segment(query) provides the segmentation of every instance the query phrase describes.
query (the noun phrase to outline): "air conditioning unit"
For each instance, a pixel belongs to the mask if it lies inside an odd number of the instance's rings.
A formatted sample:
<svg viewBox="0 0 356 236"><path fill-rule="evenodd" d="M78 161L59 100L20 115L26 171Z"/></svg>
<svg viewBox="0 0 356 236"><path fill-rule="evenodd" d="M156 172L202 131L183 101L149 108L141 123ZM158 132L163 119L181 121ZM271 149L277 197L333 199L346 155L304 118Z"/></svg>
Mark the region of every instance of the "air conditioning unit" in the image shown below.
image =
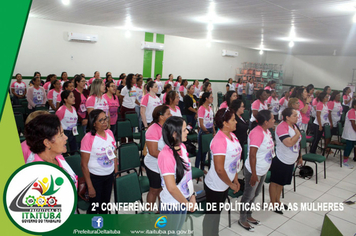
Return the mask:
<svg viewBox="0 0 356 236"><path fill-rule="evenodd" d="M222 56L227 57L237 57L238 56L238 52L227 50L222 50Z"/></svg>
<svg viewBox="0 0 356 236"><path fill-rule="evenodd" d="M97 42L98 40L98 35L84 34L78 33L68 32L68 41L78 41L93 42Z"/></svg>
<svg viewBox="0 0 356 236"><path fill-rule="evenodd" d="M142 42L141 45L141 49L148 50L154 50L163 51L164 49L164 44L159 43L147 42Z"/></svg>

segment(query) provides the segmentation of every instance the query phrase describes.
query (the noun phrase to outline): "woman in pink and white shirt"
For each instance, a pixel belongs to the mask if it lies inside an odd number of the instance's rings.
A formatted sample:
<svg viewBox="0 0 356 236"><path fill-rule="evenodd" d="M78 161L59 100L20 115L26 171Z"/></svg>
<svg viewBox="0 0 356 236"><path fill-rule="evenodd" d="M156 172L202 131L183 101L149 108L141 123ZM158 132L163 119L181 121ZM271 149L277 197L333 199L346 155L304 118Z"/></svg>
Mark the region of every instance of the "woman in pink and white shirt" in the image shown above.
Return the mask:
<svg viewBox="0 0 356 236"><path fill-rule="evenodd" d="M49 110L52 111L57 111L60 105L59 105L61 101L61 82L58 80L56 80L52 82L51 87L52 89L48 92L47 97L49 106Z"/></svg>
<svg viewBox="0 0 356 236"><path fill-rule="evenodd" d="M148 126L153 120L152 114L154 110L157 106L162 105L160 99L156 94L158 90L158 87L156 83L152 81L150 81L147 85L147 89L148 93L142 98L140 111L142 119L143 124L146 130Z"/></svg>
<svg viewBox="0 0 356 236"><path fill-rule="evenodd" d="M90 95L87 100L86 103L87 112L89 115L91 111L95 109L102 109L110 119L109 104L108 102L103 96L105 92L105 85L102 79L97 79L95 80L94 80L91 86Z"/></svg>
<svg viewBox="0 0 356 236"><path fill-rule="evenodd" d="M67 72L62 72L61 75L61 80L60 78L61 85L62 87L64 83L68 81L68 77Z"/></svg>
<svg viewBox="0 0 356 236"><path fill-rule="evenodd" d="M163 89L164 87L164 85L161 80L161 76L160 74L156 74L155 80L154 81L157 85L158 86L158 90L157 94L160 98Z"/></svg>
<svg viewBox="0 0 356 236"><path fill-rule="evenodd" d="M199 80L195 80L193 84L194 91L194 95L197 97L199 97L200 92L199 85Z"/></svg>
<svg viewBox="0 0 356 236"><path fill-rule="evenodd" d="M184 119L180 117L169 117L163 126L162 131L162 136L165 144L158 156L158 167L162 184L162 190L160 194L161 203L160 214L175 214L176 216L174 224L171 229L180 230L185 220L187 211L194 212L194 208L196 203L195 193L192 180L192 168L185 145L183 144L187 139L188 132L186 127L186 123ZM177 210L163 210L163 203L166 208L169 204L171 207L175 206Z"/></svg>
<svg viewBox="0 0 356 236"><path fill-rule="evenodd" d="M326 92L321 92L317 98L318 99L318 103L316 107L316 118L314 121L314 139L312 145L310 149L310 153L316 153L316 149L324 131L324 126L327 122L328 123L330 124L329 117L329 110L327 104L329 98ZM325 147L329 144L329 140L326 140Z"/></svg>
<svg viewBox="0 0 356 236"><path fill-rule="evenodd" d="M118 107L120 106L118 97L116 95L116 88L117 88L114 82L115 81L110 81L105 84L106 89L106 93L103 96L104 99L108 102L110 115L110 129L113 133L114 137L116 134L116 123L118 119Z"/></svg>
<svg viewBox="0 0 356 236"><path fill-rule="evenodd" d="M250 120L250 130L257 126L256 117L259 111L264 110L268 110L268 106L266 101L268 97L268 96L264 89L261 89L256 92L256 97L257 99L252 103L251 108L252 112Z"/></svg>
<svg viewBox="0 0 356 236"><path fill-rule="evenodd" d="M88 86L92 85L93 81L97 79L101 79L100 76L100 72L99 71L95 71L94 74L94 78L93 76L90 80L89 78L88 85Z"/></svg>
<svg viewBox="0 0 356 236"><path fill-rule="evenodd" d="M86 126L88 121L87 116L87 112L86 103L87 99L89 96L89 92L86 88L85 90L86 82L85 78L80 75L75 75L74 80L75 88L73 92L75 98L75 102L74 106L76 109L78 116L78 124L82 125L84 130L84 133L86 133Z"/></svg>
<svg viewBox="0 0 356 236"><path fill-rule="evenodd" d="M342 101L343 111L344 113L348 113L347 112L351 106L352 99L351 92L352 92L350 87L345 87L343 90L343 103Z"/></svg>
<svg viewBox="0 0 356 236"><path fill-rule="evenodd" d="M20 105L19 103L19 99L24 98L26 95L26 85L22 80L22 75L19 73L17 73L15 77L16 79L17 80L13 82L10 87L13 95L13 104L16 105Z"/></svg>
<svg viewBox="0 0 356 236"><path fill-rule="evenodd" d="M178 92L180 100L179 103L179 108L182 110L184 110L184 97L187 93L187 88L186 88L188 84L188 82L185 78L184 81L183 79L180 88L179 86Z"/></svg>
<svg viewBox="0 0 356 236"><path fill-rule="evenodd" d="M173 88L175 88L174 85L173 79L173 75L171 74L169 74L168 80L164 83L167 84L171 84Z"/></svg>
<svg viewBox="0 0 356 236"><path fill-rule="evenodd" d="M338 133L338 127L337 123L340 121L343 110L342 104L340 103L340 99L341 97L340 92L336 91L333 91L327 104L329 111L329 117L331 132L332 135L337 135ZM338 145L343 145L341 144L340 144Z"/></svg>
<svg viewBox="0 0 356 236"><path fill-rule="evenodd" d="M269 108L274 116L275 120L278 120L279 104L279 102L276 91L274 90L271 91L271 96L267 99L267 103L269 107Z"/></svg>
<svg viewBox="0 0 356 236"><path fill-rule="evenodd" d="M166 98L166 103L165 103L169 108L172 116L175 116L182 117L181 111L178 105L179 101L179 96L177 92L175 91L169 91Z"/></svg>
<svg viewBox="0 0 356 236"><path fill-rule="evenodd" d="M74 183L77 188L78 184L78 178L77 176L65 160L61 154L67 152L66 143L68 138L64 133L60 121L56 115L48 114L39 115L31 120L25 127L25 131L26 143L30 149L30 153L25 163L40 162L46 162L51 163L60 167L64 169L70 176Z"/></svg>
<svg viewBox="0 0 356 236"><path fill-rule="evenodd" d="M278 116L278 120L282 120L282 113L284 109L288 107L288 103L290 95L288 91L286 91L285 90L284 95L279 101L280 108Z"/></svg>
<svg viewBox="0 0 356 236"><path fill-rule="evenodd" d="M294 97L292 98L290 98L288 102L288 107L291 108L295 109L297 113L297 118L298 116L296 124L301 130L302 126L302 116L299 110L300 110L300 103L298 98Z"/></svg>
<svg viewBox="0 0 356 236"><path fill-rule="evenodd" d="M352 150L353 148L355 153L356 137L356 100L353 100L352 103L351 109L347 112L345 120L344 129L343 128L342 138L346 140L346 146L344 152L343 166L344 166L351 169L354 167L351 163L347 163ZM356 160L355 156L354 158L354 162Z"/></svg>
<svg viewBox="0 0 356 236"><path fill-rule="evenodd" d="M299 99L299 110L301 114L302 118L302 122L301 126L298 126L300 129L305 131L306 132L308 128L308 124L310 119L311 107L310 105L311 101L311 97L309 96L308 95L306 88L302 87L297 87L294 91L293 96L295 93L295 97Z"/></svg>
<svg viewBox="0 0 356 236"><path fill-rule="evenodd" d="M214 120L219 130L213 139L210 144L211 156L212 154L211 166L204 180L204 187L206 194L206 200L207 204L215 204L218 206L226 201L230 187L234 193L239 192L240 186L238 179L238 174L237 172L242 162L240 162L242 149L239 141L233 133L236 128L236 121L234 111L227 109L219 109L215 116ZM216 211L211 210L206 212L203 222L203 235L218 235L221 209L222 208L218 207Z"/></svg>
<svg viewBox="0 0 356 236"><path fill-rule="evenodd" d="M176 80L176 82L174 82L174 86L173 86L175 91L177 91L178 92L180 87L182 83L182 77L180 76L178 76Z"/></svg>
<svg viewBox="0 0 356 236"><path fill-rule="evenodd" d="M254 201L259 194L265 181L266 175L270 167L272 160L275 156L273 139L269 129L273 127L275 122L273 114L268 110L260 110L256 117L259 125L249 133L248 140L248 154L243 171L245 179L245 187L243 195L240 202L244 204L249 203L254 203ZM260 225L260 222L252 217L252 210L244 209L240 211L240 218L238 222L243 228L249 231L254 231L254 228L250 224Z"/></svg>
<svg viewBox="0 0 356 236"><path fill-rule="evenodd" d="M47 77L45 84L44 83L43 87L46 91L46 93L48 93L50 89L54 88L52 86L52 82L56 80L57 80L57 76L54 74L49 74Z"/></svg>
<svg viewBox="0 0 356 236"><path fill-rule="evenodd" d="M149 180L150 187L149 191L147 195L147 203L155 203L158 196L162 189L161 186L161 179L159 174L159 170L157 160L159 154L165 145L163 141L162 134L162 127L166 120L171 116L169 108L165 105L160 105L154 109L153 114L153 121L148 129L146 133L146 138L147 154L144 159L145 168L146 170L147 176Z"/></svg>
<svg viewBox="0 0 356 236"><path fill-rule="evenodd" d="M221 104L219 108L220 109L229 107L232 101L237 99L238 97L236 91L228 91L224 96L224 100L226 100L222 103Z"/></svg>
<svg viewBox="0 0 356 236"><path fill-rule="evenodd" d="M32 80L33 86L29 87L27 91L27 94L28 108L31 112L34 111L36 106L38 105L42 105L46 104L47 100L47 98L46 93L44 88L40 86L41 82L40 77L34 77Z"/></svg>
<svg viewBox="0 0 356 236"><path fill-rule="evenodd" d="M162 95L161 93L160 99L162 103L162 104L166 103L166 97L168 93L169 92L173 90L172 88L173 88L171 84L167 84L163 87L165 88L162 91ZM146 84L146 88L147 90L147 86Z"/></svg>
<svg viewBox="0 0 356 236"><path fill-rule="evenodd" d="M56 112L56 114L60 120L64 133L68 138L69 148L70 148L70 152L73 152L78 150L75 136L78 135L77 124L78 116L76 110L73 105L75 104L75 98L73 92L66 90L61 93L61 100L62 98L61 106Z"/></svg>
<svg viewBox="0 0 356 236"><path fill-rule="evenodd" d="M274 80L270 81L269 81L267 85L264 89L265 90L269 90L270 91L275 90L276 82L277 81L272 81Z"/></svg>
<svg viewBox="0 0 356 236"><path fill-rule="evenodd" d="M236 86L236 90L238 95L240 99L242 99L243 91L243 83L241 78L239 78L237 83Z"/></svg>
<svg viewBox="0 0 356 236"><path fill-rule="evenodd" d="M88 189L90 206L94 203L98 203L99 205L93 212L92 207L88 207L87 214L108 214L107 210L103 212L102 203L109 203L111 195L114 178L114 172L118 172L117 160L115 153L117 147L115 139L110 129L108 129L108 121L110 118L100 109L94 109L89 115L88 127L89 131L83 138L81 142L81 164L83 173Z"/></svg>

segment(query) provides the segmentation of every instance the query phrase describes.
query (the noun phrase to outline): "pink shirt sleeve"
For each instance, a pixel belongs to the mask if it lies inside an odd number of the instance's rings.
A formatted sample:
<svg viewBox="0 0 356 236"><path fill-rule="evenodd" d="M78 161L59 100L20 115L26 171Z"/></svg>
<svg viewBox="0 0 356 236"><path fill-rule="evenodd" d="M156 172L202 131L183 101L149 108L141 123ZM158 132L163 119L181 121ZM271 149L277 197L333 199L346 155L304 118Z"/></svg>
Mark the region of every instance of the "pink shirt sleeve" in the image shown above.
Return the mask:
<svg viewBox="0 0 356 236"><path fill-rule="evenodd" d="M334 101L329 101L327 104L329 110L333 110L334 106Z"/></svg>
<svg viewBox="0 0 356 236"><path fill-rule="evenodd" d="M146 135L146 139L147 141L158 142L161 137L162 133L161 135L161 130L160 130L158 125L155 124L153 125L147 130Z"/></svg>
<svg viewBox="0 0 356 236"><path fill-rule="evenodd" d="M89 108L94 108L95 102L95 96L91 96L87 99L86 103L86 107Z"/></svg>
<svg viewBox="0 0 356 236"><path fill-rule="evenodd" d="M347 100L348 98L348 96L347 95L343 95L343 100Z"/></svg>
<svg viewBox="0 0 356 236"><path fill-rule="evenodd" d="M80 148L81 146L81 152L90 153L91 153L92 145L94 141L95 136L91 135L91 134L89 131L83 138L81 142Z"/></svg>
<svg viewBox="0 0 356 236"><path fill-rule="evenodd" d="M111 136L111 137L114 141L112 143L115 148L117 148L117 147L116 143L115 138L111 130L109 129L107 129L106 132L107 135Z"/></svg>
<svg viewBox="0 0 356 236"><path fill-rule="evenodd" d="M256 147L259 148L263 141L264 138L263 129L261 133L261 128L257 126L257 127L252 130L249 135L250 142L250 146Z"/></svg>
<svg viewBox="0 0 356 236"><path fill-rule="evenodd" d="M174 87L176 87L178 83L179 82L175 82L174 85Z"/></svg>
<svg viewBox="0 0 356 236"><path fill-rule="evenodd" d="M15 84L16 82L15 80L12 84L11 82L11 88L15 88Z"/></svg>
<svg viewBox="0 0 356 236"><path fill-rule="evenodd" d="M184 86L180 86L179 88L179 92L184 92Z"/></svg>
<svg viewBox="0 0 356 236"><path fill-rule="evenodd" d="M142 98L141 102L141 106L146 107L147 107L148 102L149 98L149 96L151 95L147 94Z"/></svg>
<svg viewBox="0 0 356 236"><path fill-rule="evenodd" d="M271 104L272 99L271 95L267 100L267 104Z"/></svg>
<svg viewBox="0 0 356 236"><path fill-rule="evenodd" d="M168 81L165 81L164 85L165 83L165 85L169 83L169 80L166 80Z"/></svg>
<svg viewBox="0 0 356 236"><path fill-rule="evenodd" d="M285 97L281 98L279 101L279 105L283 106L285 99Z"/></svg>
<svg viewBox="0 0 356 236"><path fill-rule="evenodd" d="M323 103L321 102L319 102L316 106L316 110L318 111L322 111L323 107Z"/></svg>
<svg viewBox="0 0 356 236"><path fill-rule="evenodd" d="M227 148L227 144L226 139L225 137L221 135L221 132L220 134L215 136L212 142L210 147L213 154L216 155L226 155Z"/></svg>
<svg viewBox="0 0 356 236"><path fill-rule="evenodd" d="M316 106L317 104L317 98L315 98L312 103L313 106Z"/></svg>
<svg viewBox="0 0 356 236"><path fill-rule="evenodd" d="M200 106L198 110L198 118L204 118L205 112L205 108L202 106Z"/></svg>
<svg viewBox="0 0 356 236"><path fill-rule="evenodd" d="M56 112L55 114L57 115L60 121L63 119L65 114L66 108L65 106L61 106Z"/></svg>
<svg viewBox="0 0 356 236"><path fill-rule="evenodd" d="M174 175L176 171L175 168L176 161L175 160L172 152L166 148L165 148L159 153L158 158L158 166L161 172L162 176L169 175Z"/></svg>
<svg viewBox="0 0 356 236"><path fill-rule="evenodd" d="M351 109L348 113L347 115L349 120L356 120L355 111L354 109Z"/></svg>
<svg viewBox="0 0 356 236"><path fill-rule="evenodd" d="M289 135L289 128L287 123L285 122L277 126L276 131L277 136L280 137L285 135Z"/></svg>
<svg viewBox="0 0 356 236"><path fill-rule="evenodd" d="M260 106L260 102L261 101L257 100L253 102L252 105L252 110L259 110Z"/></svg>
<svg viewBox="0 0 356 236"><path fill-rule="evenodd" d="M48 100L53 100L53 91L55 90L51 89L48 93L47 98L48 96Z"/></svg>

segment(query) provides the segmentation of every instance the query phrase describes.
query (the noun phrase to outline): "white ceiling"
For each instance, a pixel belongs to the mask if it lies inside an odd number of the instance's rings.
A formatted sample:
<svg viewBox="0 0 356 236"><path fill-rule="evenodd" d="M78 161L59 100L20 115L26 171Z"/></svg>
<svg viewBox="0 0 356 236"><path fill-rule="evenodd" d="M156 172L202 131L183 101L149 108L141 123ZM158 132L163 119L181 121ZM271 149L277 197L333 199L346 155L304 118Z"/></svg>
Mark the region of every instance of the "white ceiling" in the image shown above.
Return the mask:
<svg viewBox="0 0 356 236"><path fill-rule="evenodd" d="M212 35L213 42L222 42L237 45L248 48L260 48L261 35L263 31L264 48L285 53L312 55L332 55L335 49L338 55L356 56L356 43L355 36L356 24L351 23L353 16L356 12L356 0L351 1L331 0L215 0L215 11L218 23L215 19ZM109 27L124 27L127 16L131 17L132 25L142 31L159 33L197 39L207 39L207 23L204 19L208 14L211 1L203 0L133 0L129 1L121 0L70 0L70 5L66 6L62 4L61 0L33 0L30 17L59 21ZM295 45L291 50L288 46L288 39L292 21L294 21L296 36Z"/></svg>

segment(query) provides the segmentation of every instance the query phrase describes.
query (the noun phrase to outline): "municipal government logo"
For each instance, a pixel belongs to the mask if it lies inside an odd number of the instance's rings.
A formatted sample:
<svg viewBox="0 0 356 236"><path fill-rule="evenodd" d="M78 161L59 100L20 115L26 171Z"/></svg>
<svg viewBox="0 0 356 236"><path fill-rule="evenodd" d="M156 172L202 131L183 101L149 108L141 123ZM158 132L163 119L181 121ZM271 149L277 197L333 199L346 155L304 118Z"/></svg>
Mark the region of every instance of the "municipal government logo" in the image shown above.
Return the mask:
<svg viewBox="0 0 356 236"><path fill-rule="evenodd" d="M76 192L73 181L65 171L59 167L45 162L29 163L16 170L6 183L4 194L4 204L6 212L11 221L18 227L23 230L30 233L42 233L51 231L59 227L67 220L74 210L76 202Z"/></svg>

